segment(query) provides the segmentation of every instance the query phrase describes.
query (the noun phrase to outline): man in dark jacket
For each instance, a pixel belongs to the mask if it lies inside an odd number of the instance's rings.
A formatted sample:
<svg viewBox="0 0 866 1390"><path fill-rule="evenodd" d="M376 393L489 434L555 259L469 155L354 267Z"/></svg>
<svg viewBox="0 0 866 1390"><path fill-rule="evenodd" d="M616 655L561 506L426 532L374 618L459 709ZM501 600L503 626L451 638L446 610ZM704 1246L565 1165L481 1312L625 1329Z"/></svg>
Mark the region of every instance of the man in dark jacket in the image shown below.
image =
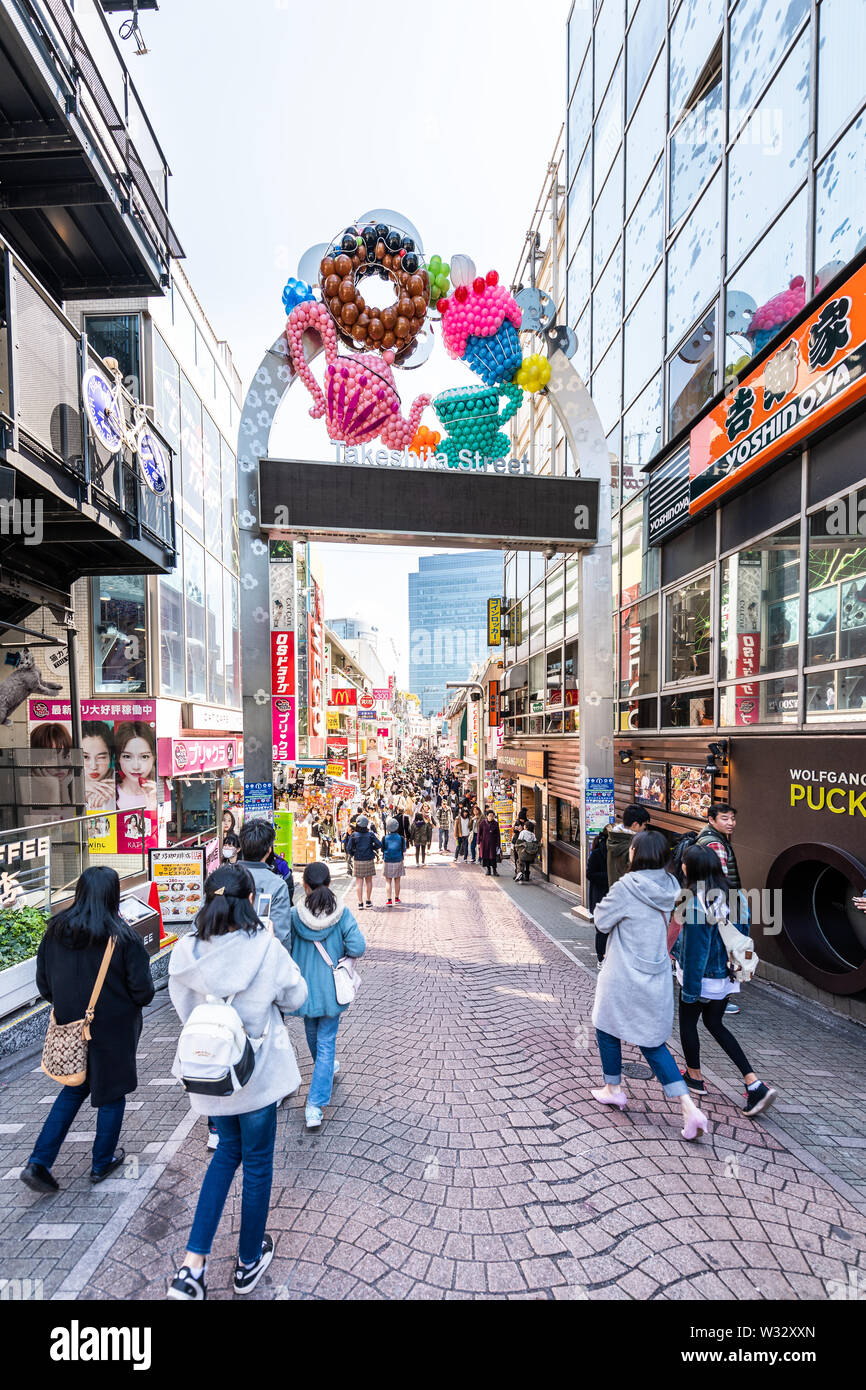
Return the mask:
<svg viewBox="0 0 866 1390"><path fill-rule="evenodd" d="M650 822L650 814L645 808L637 805L630 805L624 810L622 822L611 827L607 839L607 868L609 889L626 873L629 865L629 852L634 834L646 828Z"/></svg>
<svg viewBox="0 0 866 1390"><path fill-rule="evenodd" d="M258 901L260 894L271 895L270 918L273 924L274 933L287 950L291 949L290 935L291 927L290 920L294 889L293 878L290 871L287 880L269 867L267 862L273 849L275 834L273 826L261 819L254 819L244 823L240 833L241 855L238 863L248 870L253 878L255 889L254 906Z"/></svg>
<svg viewBox="0 0 866 1390"><path fill-rule="evenodd" d="M731 919L735 924L747 925L748 914L742 912L738 892L741 886L741 881L736 858L731 841L731 837L736 825L736 809L727 803L713 803L708 810L708 825L697 838L696 844L711 849L717 856L728 882ZM725 1013L734 1015L740 1012L740 1007L732 997L727 1004Z"/></svg>
<svg viewBox="0 0 866 1390"><path fill-rule="evenodd" d="M487 875L498 876L498 863L501 851L501 830L497 819L493 810L488 810L486 817L479 823L477 848L482 863L485 867Z"/></svg>

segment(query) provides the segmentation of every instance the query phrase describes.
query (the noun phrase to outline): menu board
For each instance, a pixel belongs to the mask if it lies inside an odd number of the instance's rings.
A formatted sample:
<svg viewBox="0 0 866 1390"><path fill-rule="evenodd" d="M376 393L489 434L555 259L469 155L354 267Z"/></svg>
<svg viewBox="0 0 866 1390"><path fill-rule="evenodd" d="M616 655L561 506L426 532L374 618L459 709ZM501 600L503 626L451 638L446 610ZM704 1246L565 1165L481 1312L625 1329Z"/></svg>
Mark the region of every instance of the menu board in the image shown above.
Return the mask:
<svg viewBox="0 0 866 1390"><path fill-rule="evenodd" d="M203 889L205 874L205 851L203 847L183 849L152 849L149 853L150 877L156 883L163 923L166 930L173 926L192 922L203 904Z"/></svg>
<svg viewBox="0 0 866 1390"><path fill-rule="evenodd" d="M663 762L648 762L643 761L635 763L634 772L635 803L664 808L666 804L667 780L667 764Z"/></svg>
<svg viewBox="0 0 866 1390"><path fill-rule="evenodd" d="M701 766L670 764L670 811L684 815L705 819L713 797L713 775Z"/></svg>

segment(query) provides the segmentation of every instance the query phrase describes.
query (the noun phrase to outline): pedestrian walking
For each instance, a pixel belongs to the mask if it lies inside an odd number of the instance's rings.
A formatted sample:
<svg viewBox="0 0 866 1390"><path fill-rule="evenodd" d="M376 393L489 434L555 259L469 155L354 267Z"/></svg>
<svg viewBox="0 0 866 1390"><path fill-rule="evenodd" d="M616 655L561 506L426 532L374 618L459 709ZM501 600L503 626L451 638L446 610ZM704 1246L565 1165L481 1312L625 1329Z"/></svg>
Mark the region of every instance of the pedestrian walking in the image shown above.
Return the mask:
<svg viewBox="0 0 866 1390"><path fill-rule="evenodd" d="M287 946L290 930L290 915L294 889L293 878L284 879L268 861L275 863L274 846L275 832L274 827L262 819L254 819L245 822L239 835L241 855L237 863L247 870L253 880L255 895L266 895L271 899L269 916L278 940Z"/></svg>
<svg viewBox="0 0 866 1390"><path fill-rule="evenodd" d="M478 845L478 838L479 828L483 820L482 814L479 806L475 802L472 807L471 814L472 828L470 836L470 846L471 858L473 863L477 863Z"/></svg>
<svg viewBox="0 0 866 1390"><path fill-rule="evenodd" d="M401 879L405 872L405 854L407 843L399 828L398 820L393 816L387 823L387 832L383 841L383 858L387 896L386 905L392 905L392 888L397 903L401 902L400 893Z"/></svg>
<svg viewBox="0 0 866 1390"><path fill-rule="evenodd" d="M762 1082L751 1066L737 1039L724 1026L725 1007L731 995L739 993L740 983L729 978L728 952L719 928L730 920L728 880L722 869L717 855L705 845L697 844L686 850L683 861L685 900L681 908L683 920L682 930L672 949L681 990L679 1012L680 1037L686 1066L683 1077L692 1095L706 1095L706 1088L701 1072L698 1022L702 1020L707 1030L741 1073L746 1088L743 1114L752 1117L767 1109L777 1096L776 1090ZM730 923L736 930L743 931L736 923Z"/></svg>
<svg viewBox="0 0 866 1390"><path fill-rule="evenodd" d="M331 846L335 837L335 828L333 819L330 813L326 813L320 822L320 849L323 860L329 860L331 852Z"/></svg>
<svg viewBox="0 0 866 1390"><path fill-rule="evenodd" d="M609 827L605 825L595 838L587 862L588 904L589 912L593 914L598 903L605 897L610 887L607 868L608 838ZM606 934L595 929L595 946L598 968L600 968L604 958L608 938Z"/></svg>
<svg viewBox="0 0 866 1390"><path fill-rule="evenodd" d="M244 1042L254 1052L254 1067L244 1085L235 1071L227 1077L228 1093L215 1091L218 1082L185 1079L193 1112L212 1117L219 1141L204 1177L183 1262L169 1288L168 1299L199 1302L207 1297L206 1263L237 1168L242 1164L243 1180L239 1242L233 1285L235 1294L250 1293L273 1258L274 1240L265 1230L270 1202L278 1102L299 1089L302 1078L281 1014L296 1012L307 998L307 988L295 961L254 909L256 886L248 869L241 864L215 869L204 884L204 904L195 919L195 930L176 945L170 959L168 989L173 1006L185 1027L198 1006L209 1004L198 1016L196 1052L206 1051L214 1024L205 1019L229 1005L239 1019ZM171 1074L181 1079L192 1070L185 1049L183 1028ZM192 1089L207 1084L209 1092Z"/></svg>
<svg viewBox="0 0 866 1390"><path fill-rule="evenodd" d="M623 813L622 821L610 827L607 838L607 869L608 886L611 890L614 885L629 868L629 853L634 835L647 828L650 822L650 813L643 807L635 804L626 807Z"/></svg>
<svg viewBox="0 0 866 1390"><path fill-rule="evenodd" d="M334 968L344 957L358 958L365 953L366 943L353 914L333 895L329 867L319 862L306 865L303 878L305 897L292 911L292 956L306 982L308 994L298 1011L303 1018L306 1037L314 1065L305 1111L305 1122L308 1132L321 1128L324 1106L330 1103L334 1080L341 1067L334 1054L341 1015L349 1005L337 1002Z"/></svg>
<svg viewBox="0 0 866 1390"><path fill-rule="evenodd" d="M456 844L454 856L454 863L461 857L468 862L468 850L469 838L472 832L472 821L467 812L461 809L457 814L454 821L456 840Z"/></svg>
<svg viewBox="0 0 866 1390"><path fill-rule="evenodd" d="M86 1018L92 1006L85 1079L77 1085L62 1085L19 1178L31 1189L45 1194L60 1190L51 1170L74 1119L88 1095L96 1114L96 1131L92 1149L90 1182L99 1183L124 1162L125 1151L118 1146L127 1096L137 1088L136 1052L142 1026L142 1009L154 996L149 960L140 936L119 916L120 880L114 868L92 865L79 876L72 905L49 921L36 956L36 985L41 996L52 1004L52 1021L60 1027Z"/></svg>
<svg viewBox="0 0 866 1390"><path fill-rule="evenodd" d="M350 836L347 852L352 859L359 909L364 907L364 887L366 883L366 907L371 907L373 880L375 876L375 855L382 851L382 844L377 835L371 830L367 815L360 815L357 820L355 832Z"/></svg>
<svg viewBox="0 0 866 1390"><path fill-rule="evenodd" d="M439 852L447 854L449 847L449 841L452 816L447 800L444 795L440 802L437 814L439 843L438 844Z"/></svg>
<svg viewBox="0 0 866 1390"><path fill-rule="evenodd" d="M515 847L516 855L515 872L514 877L516 882L529 883L531 866L539 857L541 848L535 833L535 823L527 818L517 834Z"/></svg>
<svg viewBox="0 0 866 1390"><path fill-rule="evenodd" d="M707 815L708 824L694 842L713 851L717 856L726 879L731 919L736 926L747 926L749 922L749 911L740 894L741 880L732 841L733 832L736 826L736 809L728 803L718 803L710 804ZM725 1010L727 1015L737 1015L740 1011L739 1005L732 999L728 999Z"/></svg>
<svg viewBox="0 0 866 1390"><path fill-rule="evenodd" d="M692 1141L709 1130L709 1122L690 1097L689 1090L666 1043L673 1025L673 982L667 950L668 921L679 891L676 882L665 868L669 853L666 837L659 831L637 832L629 848L629 868L595 909L596 929L611 935L602 968L598 975L592 1019L601 1058L604 1086L590 1092L598 1102L626 1110L627 1098L622 1086L621 1041L637 1044L668 1097L680 1100L684 1125L682 1137Z"/></svg>
<svg viewBox="0 0 866 1390"><path fill-rule="evenodd" d="M412 842L414 846L416 865L425 864L427 849L432 841L432 823L428 812L427 816L422 812L417 812L414 818L412 826Z"/></svg>
<svg viewBox="0 0 866 1390"><path fill-rule="evenodd" d="M497 865L501 858L501 829L497 818L493 810L489 809L486 816L479 825L477 842L479 855L488 876L498 876L498 870Z"/></svg>

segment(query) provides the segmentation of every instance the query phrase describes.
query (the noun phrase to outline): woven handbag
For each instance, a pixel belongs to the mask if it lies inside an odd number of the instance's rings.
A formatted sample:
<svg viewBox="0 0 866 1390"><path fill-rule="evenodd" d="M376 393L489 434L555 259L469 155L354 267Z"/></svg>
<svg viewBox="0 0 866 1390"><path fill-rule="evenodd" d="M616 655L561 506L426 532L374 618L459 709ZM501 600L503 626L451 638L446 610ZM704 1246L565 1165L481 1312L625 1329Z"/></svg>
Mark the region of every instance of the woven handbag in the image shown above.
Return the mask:
<svg viewBox="0 0 866 1390"><path fill-rule="evenodd" d="M42 1054L41 1069L52 1079L63 1085L72 1086L81 1085L86 1079L87 1071L88 1045L91 1036L90 1029L95 1009L115 947L115 939L111 938L106 947L84 1018L64 1025L57 1024L53 1008L51 1014Z"/></svg>

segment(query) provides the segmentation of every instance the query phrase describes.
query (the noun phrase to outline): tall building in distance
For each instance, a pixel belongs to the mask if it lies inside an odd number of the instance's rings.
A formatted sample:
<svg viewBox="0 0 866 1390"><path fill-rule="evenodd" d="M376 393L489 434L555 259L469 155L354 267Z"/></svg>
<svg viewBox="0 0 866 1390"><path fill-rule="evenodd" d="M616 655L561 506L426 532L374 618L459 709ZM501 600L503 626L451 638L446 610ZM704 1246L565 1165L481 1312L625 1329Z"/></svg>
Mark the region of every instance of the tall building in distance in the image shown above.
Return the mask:
<svg viewBox="0 0 866 1390"><path fill-rule="evenodd" d="M482 660L487 654L487 599L502 594L502 555L498 552L465 552L420 557L418 573L409 574L410 689L421 699L421 714L428 716L443 710L447 702L446 681L463 679L474 662Z"/></svg>

